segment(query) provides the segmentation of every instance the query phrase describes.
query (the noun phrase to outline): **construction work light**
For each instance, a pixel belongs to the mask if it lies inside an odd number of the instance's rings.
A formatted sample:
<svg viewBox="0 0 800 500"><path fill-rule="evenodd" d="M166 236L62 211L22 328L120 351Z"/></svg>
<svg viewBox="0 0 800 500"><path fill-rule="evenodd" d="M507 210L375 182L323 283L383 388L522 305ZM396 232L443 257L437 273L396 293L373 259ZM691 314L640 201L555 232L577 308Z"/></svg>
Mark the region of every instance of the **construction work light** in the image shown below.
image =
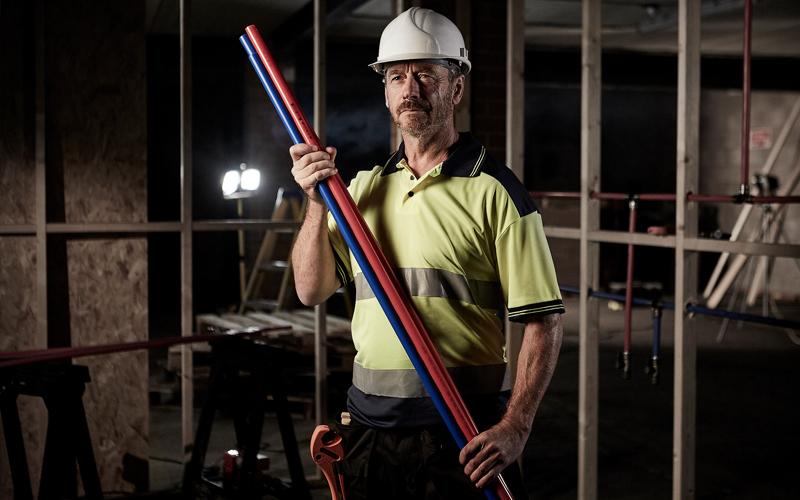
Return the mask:
<svg viewBox="0 0 800 500"><path fill-rule="evenodd" d="M260 171L254 168L248 168L245 163L241 163L239 169L231 169L224 174L221 185L224 199L233 199L246 198L254 195L260 186L261 180Z"/></svg>

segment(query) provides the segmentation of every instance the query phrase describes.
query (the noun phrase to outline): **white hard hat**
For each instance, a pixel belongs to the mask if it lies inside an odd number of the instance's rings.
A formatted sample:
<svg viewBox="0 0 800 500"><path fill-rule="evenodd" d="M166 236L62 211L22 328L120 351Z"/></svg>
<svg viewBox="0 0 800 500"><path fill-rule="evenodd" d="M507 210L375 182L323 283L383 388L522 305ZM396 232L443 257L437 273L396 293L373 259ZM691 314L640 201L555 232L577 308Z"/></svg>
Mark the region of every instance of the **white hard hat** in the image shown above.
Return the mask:
<svg viewBox="0 0 800 500"><path fill-rule="evenodd" d="M387 25L382 34L380 41L378 59L370 65L375 71L382 74L387 63L400 61L430 59L446 59L456 61L461 67L463 74L469 73L471 66L463 37L456 25L446 17L429 9L413 7L398 16Z"/></svg>

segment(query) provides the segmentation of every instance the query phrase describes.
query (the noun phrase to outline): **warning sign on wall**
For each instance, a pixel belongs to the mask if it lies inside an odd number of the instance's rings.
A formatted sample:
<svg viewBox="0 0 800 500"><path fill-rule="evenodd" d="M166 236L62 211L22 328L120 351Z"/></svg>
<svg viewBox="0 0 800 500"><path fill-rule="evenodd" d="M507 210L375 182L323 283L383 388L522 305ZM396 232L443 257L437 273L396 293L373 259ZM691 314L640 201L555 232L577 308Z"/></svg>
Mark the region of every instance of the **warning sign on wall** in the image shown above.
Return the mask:
<svg viewBox="0 0 800 500"><path fill-rule="evenodd" d="M768 127L757 128L751 129L750 136L750 150L764 150L772 148L772 129Z"/></svg>

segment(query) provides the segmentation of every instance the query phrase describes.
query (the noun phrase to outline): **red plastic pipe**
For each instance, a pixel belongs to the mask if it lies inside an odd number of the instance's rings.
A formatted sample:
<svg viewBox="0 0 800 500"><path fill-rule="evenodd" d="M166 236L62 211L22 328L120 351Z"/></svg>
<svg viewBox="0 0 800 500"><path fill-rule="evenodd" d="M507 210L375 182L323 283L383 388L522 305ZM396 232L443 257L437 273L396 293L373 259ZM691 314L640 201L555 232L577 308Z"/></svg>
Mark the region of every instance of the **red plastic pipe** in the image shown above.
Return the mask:
<svg viewBox="0 0 800 500"><path fill-rule="evenodd" d="M477 429L467 413L463 401L459 406L456 388L439 357L434 355L435 349L430 341L426 346L425 338L429 339L428 335L421 335L421 321L415 321L416 312L408 306L408 300L401 291L402 287L359 213L340 176L336 175L329 178L328 183L331 191L346 218L350 222L352 231L397 313L418 353L452 412L462 432L470 439L477 434ZM305 142L323 149L322 145L298 104L258 31L254 26L249 26L246 31L250 39L279 94ZM474 432L471 436L467 431L471 422Z"/></svg>
<svg viewBox="0 0 800 500"><path fill-rule="evenodd" d="M391 267L370 232L348 192L340 176L336 175L329 178L329 186L333 195L348 221L355 236L383 287L397 311L399 317L435 382L437 377L441 379L446 371L440 359L436 360L431 354L432 343L426 346L420 335L421 320L415 321L416 312L408 306L408 298L401 292L402 288ZM278 68L275 61L255 26L248 26L246 31L269 75L305 142L324 150L322 145ZM442 394L451 410L458 410L463 421L464 413L457 407L453 392L454 386L450 387L445 378ZM458 414L454 411L454 416L458 422Z"/></svg>
<svg viewBox="0 0 800 500"><path fill-rule="evenodd" d="M608 200L627 200L634 197L640 201L676 201L676 195L668 193L618 193L596 192L591 192L589 196L593 199ZM575 199L580 199L580 192L550 191L529 191L530 197L543 199L546 198Z"/></svg>
<svg viewBox="0 0 800 500"><path fill-rule="evenodd" d="M670 201L674 202L677 198L675 194L661 193L646 193L636 195L640 201Z"/></svg>
<svg viewBox="0 0 800 500"><path fill-rule="evenodd" d="M64 347L11 352L3 352L0 357L7 357L14 358L4 361L0 360L0 368L6 368L42 362L66 360L75 358L126 352L137 350L161 348L175 345L205 342L215 342L230 338L256 334L267 331L280 330L286 327L265 327L255 331L239 332L230 334L210 335L200 335L164 338L146 341L139 341L120 343L73 347Z"/></svg>
<svg viewBox="0 0 800 500"><path fill-rule="evenodd" d="M397 313L414 346L468 442L478 434L477 428L441 359L421 320L412 305L409 297L402 293L400 283L356 207L339 174L329 177L328 186L349 223L357 240ZM305 142L323 149L322 145L302 111L256 27L252 25L245 30L292 118ZM512 497L502 477L498 476L496 484L496 492L501 499L511 499Z"/></svg>
<svg viewBox="0 0 800 500"><path fill-rule="evenodd" d="M599 192L591 192L589 196L593 199L602 200L627 200L632 196L629 194L621 193Z"/></svg>
<svg viewBox="0 0 800 500"><path fill-rule="evenodd" d="M571 192L549 191L531 191L529 193L531 197L536 198L552 198L575 199L580 199L580 192Z"/></svg>
<svg viewBox="0 0 800 500"><path fill-rule="evenodd" d="M745 0L744 11L743 61L743 78L741 128L741 157L740 180L740 195L749 196L749 184L750 122L751 102L750 104L751 92L751 43L752 21L752 0Z"/></svg>
<svg viewBox="0 0 800 500"><path fill-rule="evenodd" d="M752 196L742 197L738 195L722 195L689 193L686 197L687 201L699 203L742 203L765 204L769 203L780 204L791 204L800 203L800 196ZM590 192L590 198L604 200L626 200L634 198L640 201L655 201L674 202L677 198L675 194L663 193L638 193L628 194L624 193ZM577 192L547 191L532 191L528 193L534 198L546 198L579 199L581 194Z"/></svg>
<svg viewBox="0 0 800 500"><path fill-rule="evenodd" d="M744 197L728 195L715 195L691 194L687 195L687 201L702 203L741 203L764 204L789 204L800 203L800 196L750 196Z"/></svg>
<svg viewBox="0 0 800 500"><path fill-rule="evenodd" d="M764 204L770 203L785 204L789 204L800 203L800 196L753 196L747 201L751 203Z"/></svg>

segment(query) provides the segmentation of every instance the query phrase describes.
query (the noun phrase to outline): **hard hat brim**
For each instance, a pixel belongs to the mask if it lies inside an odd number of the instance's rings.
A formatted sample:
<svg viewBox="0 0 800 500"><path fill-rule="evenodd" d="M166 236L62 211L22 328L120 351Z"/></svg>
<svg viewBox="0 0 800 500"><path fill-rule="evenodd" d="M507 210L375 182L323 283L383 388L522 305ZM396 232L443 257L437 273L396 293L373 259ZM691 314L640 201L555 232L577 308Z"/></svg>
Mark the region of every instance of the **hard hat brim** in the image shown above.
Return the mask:
<svg viewBox="0 0 800 500"><path fill-rule="evenodd" d="M397 62L420 60L439 60L444 59L453 61L460 65L463 74L465 75L469 73L471 69L471 64L467 58L456 58L443 56L442 54L420 53L405 53L393 55L391 58L379 59L373 63L369 64L369 67L373 69L376 73L383 74L385 69L386 65Z"/></svg>

